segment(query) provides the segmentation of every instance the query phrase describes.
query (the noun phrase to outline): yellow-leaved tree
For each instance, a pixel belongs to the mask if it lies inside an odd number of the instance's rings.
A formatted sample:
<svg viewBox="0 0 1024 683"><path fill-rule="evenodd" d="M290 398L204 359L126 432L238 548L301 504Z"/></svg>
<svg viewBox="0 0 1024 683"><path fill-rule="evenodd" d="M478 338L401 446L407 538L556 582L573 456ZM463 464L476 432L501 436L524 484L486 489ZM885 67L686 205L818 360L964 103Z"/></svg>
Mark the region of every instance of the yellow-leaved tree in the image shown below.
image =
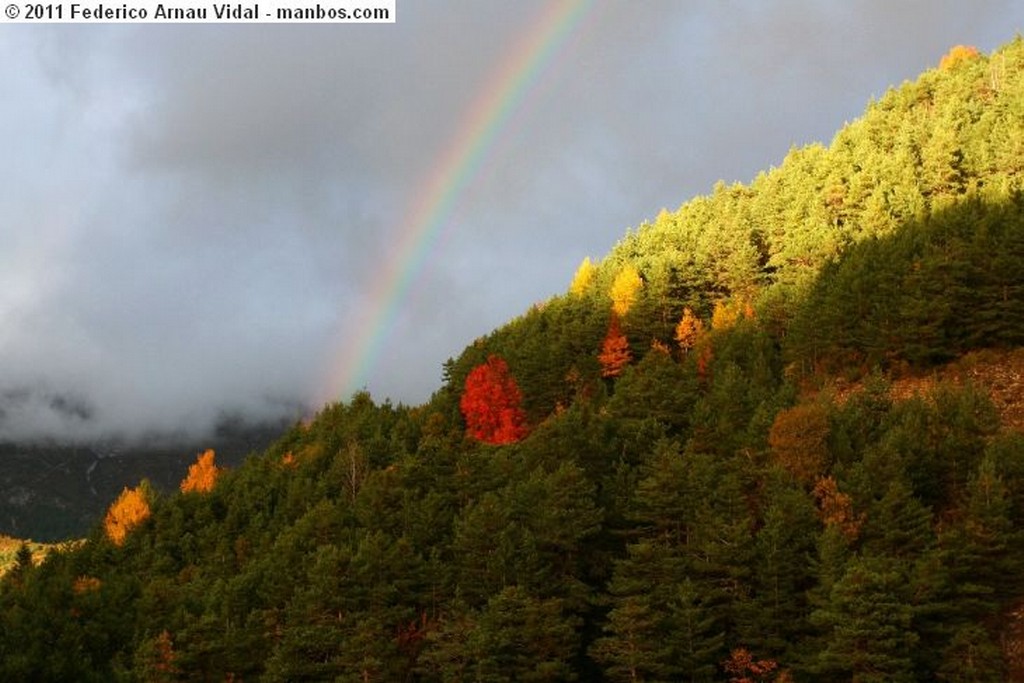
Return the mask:
<svg viewBox="0 0 1024 683"><path fill-rule="evenodd" d="M220 469L215 466L215 453L213 449L209 449L198 455L197 462L190 466L186 478L180 483L180 490L184 493L194 492L205 493L212 490L220 473Z"/></svg>
<svg viewBox="0 0 1024 683"><path fill-rule="evenodd" d="M753 307L745 297L727 302L723 300L717 301L712 314L711 323L712 329L720 331L728 329L734 326L741 319L751 320L755 318L756 314Z"/></svg>
<svg viewBox="0 0 1024 683"><path fill-rule="evenodd" d="M596 271L596 265L592 263L589 257L585 257L576 271L569 288L570 293L576 296L581 296L585 291L591 282Z"/></svg>
<svg viewBox="0 0 1024 683"><path fill-rule="evenodd" d="M716 302L712 315L711 324L712 329L720 331L728 329L734 326L740 318L741 312L739 305L735 302L728 304L721 300Z"/></svg>
<svg viewBox="0 0 1024 683"><path fill-rule="evenodd" d="M619 316L623 316L628 312L635 302L642 284L642 280L636 268L631 265L626 265L620 270L612 284L609 294L612 301L612 311Z"/></svg>
<svg viewBox="0 0 1024 683"><path fill-rule="evenodd" d="M104 529L108 537L115 545L122 546L129 532L147 519L150 515L150 508L143 487L140 486L132 489L126 487L109 509L104 520Z"/></svg>

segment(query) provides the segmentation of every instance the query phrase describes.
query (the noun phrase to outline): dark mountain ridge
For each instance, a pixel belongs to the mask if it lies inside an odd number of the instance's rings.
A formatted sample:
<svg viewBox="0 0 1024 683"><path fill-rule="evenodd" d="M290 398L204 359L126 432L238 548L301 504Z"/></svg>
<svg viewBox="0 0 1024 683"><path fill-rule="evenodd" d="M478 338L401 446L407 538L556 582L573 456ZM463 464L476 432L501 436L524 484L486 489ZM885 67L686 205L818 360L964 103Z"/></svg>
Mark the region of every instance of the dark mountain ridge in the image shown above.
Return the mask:
<svg viewBox="0 0 1024 683"><path fill-rule="evenodd" d="M241 465L247 455L263 450L290 427L291 420L254 423L234 419L222 422L209 437L159 436L127 440L111 438L98 442L0 442L0 534L51 543L85 536L122 489L147 478L157 491L169 492L175 490L199 452L213 448L221 465L231 467Z"/></svg>

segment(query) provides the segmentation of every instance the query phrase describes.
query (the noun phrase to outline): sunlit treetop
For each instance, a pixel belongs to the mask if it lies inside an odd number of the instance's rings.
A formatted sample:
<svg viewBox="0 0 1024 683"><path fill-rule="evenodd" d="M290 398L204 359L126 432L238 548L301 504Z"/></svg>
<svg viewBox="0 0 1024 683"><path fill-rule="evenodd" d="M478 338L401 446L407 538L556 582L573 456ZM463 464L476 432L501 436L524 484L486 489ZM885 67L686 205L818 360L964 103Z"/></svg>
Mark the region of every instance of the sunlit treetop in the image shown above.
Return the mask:
<svg viewBox="0 0 1024 683"><path fill-rule="evenodd" d="M613 283L609 294L612 301L612 311L619 316L623 316L631 309L637 298L643 283L639 273L633 265L625 265L617 275Z"/></svg>
<svg viewBox="0 0 1024 683"><path fill-rule="evenodd" d="M586 290L592 280L597 268L595 264L591 261L589 257L585 257L577 269L570 285L570 293L576 296L581 296Z"/></svg>
<svg viewBox="0 0 1024 683"><path fill-rule="evenodd" d="M119 497L111 506L106 515L104 522L104 529L108 537L114 544L119 546L123 545L129 532L144 522L150 515L150 508L142 486L131 489L125 488Z"/></svg>
<svg viewBox="0 0 1024 683"><path fill-rule="evenodd" d="M213 489L220 471L215 464L215 453L213 449L209 449L198 455L196 463L190 465L186 478L180 483L180 490L184 493L194 492L199 493L206 493Z"/></svg>
<svg viewBox="0 0 1024 683"><path fill-rule="evenodd" d="M960 45L956 45L949 50L940 60L939 67L942 70L948 70L963 62L970 61L976 59L980 56L979 51L974 46Z"/></svg>
<svg viewBox="0 0 1024 683"><path fill-rule="evenodd" d="M487 361L473 369L467 377L460 405L465 421L468 435L477 440L494 445L514 443L528 435L525 413L521 406L522 400L521 392L504 359L493 354Z"/></svg>

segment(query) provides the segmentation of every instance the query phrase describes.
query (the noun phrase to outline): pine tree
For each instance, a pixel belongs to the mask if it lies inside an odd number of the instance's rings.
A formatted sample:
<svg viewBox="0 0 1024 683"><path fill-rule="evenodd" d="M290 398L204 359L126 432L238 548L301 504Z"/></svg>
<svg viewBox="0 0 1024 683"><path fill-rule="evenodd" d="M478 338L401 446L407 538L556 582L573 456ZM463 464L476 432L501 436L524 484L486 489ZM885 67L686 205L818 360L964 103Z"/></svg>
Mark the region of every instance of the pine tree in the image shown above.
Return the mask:
<svg viewBox="0 0 1024 683"><path fill-rule="evenodd" d="M680 642L672 621L673 611L670 606L675 602L678 610L685 610L687 605L676 601L679 596L677 587L684 578L684 561L681 553L666 543L643 540L629 545L626 558L617 561L614 575L608 586L612 607L604 627L605 635L596 641L590 651L591 656L602 664L607 675L614 681L677 680L681 672L676 652L678 646L688 647L688 643ZM713 630L714 622L705 622L702 614L691 616L700 621L699 628L706 633ZM715 663L713 655L702 664Z"/></svg>
<svg viewBox="0 0 1024 683"><path fill-rule="evenodd" d="M590 650L590 656L602 664L602 670L609 680L628 682L648 680L668 680L676 671L664 662L662 639L665 633L660 626L661 617L653 612L643 594L622 597L608 615L605 627L606 635L596 641Z"/></svg>
<svg viewBox="0 0 1024 683"><path fill-rule="evenodd" d="M698 396L697 378L693 368L677 362L667 354L652 350L617 380L614 393L607 405L609 413L622 423L622 427L631 426L646 421L656 420L673 432L683 430L688 423L691 411Z"/></svg>
<svg viewBox="0 0 1024 683"><path fill-rule="evenodd" d="M166 629L156 636L146 639L135 652L134 668L143 680L154 683L168 683L179 680L183 672L178 664L178 656L175 651L172 637Z"/></svg>
<svg viewBox="0 0 1024 683"><path fill-rule="evenodd" d="M509 680L538 682L570 680L573 676L570 663L578 645L577 621L563 612L561 600L555 599L539 599L518 586L508 586L490 600L480 615L476 629L469 634L468 648L475 653L474 680L499 682Z"/></svg>
<svg viewBox="0 0 1024 683"><path fill-rule="evenodd" d="M756 534L752 578L753 596L741 630L742 642L758 651L780 659L788 658L789 652L808 632L807 621L810 611L806 592L814 584L813 567L817 526L813 505L803 490L779 479L768 483L762 525Z"/></svg>
<svg viewBox="0 0 1024 683"><path fill-rule="evenodd" d="M957 609L963 616L974 619L991 617L1006 599L1020 594L1024 585L1020 578L1024 556L1019 550L1022 534L1015 529L1010 517L1011 503L1008 491L992 457L986 456L968 482L961 510L956 520L941 536L940 544L955 560L950 567L956 598Z"/></svg>
<svg viewBox="0 0 1024 683"><path fill-rule="evenodd" d="M678 586L677 592L670 601L668 622L673 629L674 657L678 663L679 679L692 682L715 680L716 669L715 662L724 648L725 634L720 621L701 595L701 590L688 576Z"/></svg>
<svg viewBox="0 0 1024 683"><path fill-rule="evenodd" d="M889 485L882 498L868 509L862 540L865 552L892 558L899 558L908 563L916 560L935 544L935 536L931 526L932 518L931 512L913 495L908 485L898 480Z"/></svg>
<svg viewBox="0 0 1024 683"><path fill-rule="evenodd" d="M936 673L937 680L952 683L999 683L1016 678L1008 678L1003 654L996 639L981 624L965 624L956 631L942 655L943 659Z"/></svg>
<svg viewBox="0 0 1024 683"><path fill-rule="evenodd" d="M848 563L844 575L832 588L827 604L812 615L812 620L827 631L823 650L819 653L817 669L828 680L849 680L855 683L910 683L915 680L912 660L918 637L911 627L914 612L905 595L905 575L889 560L878 558L856 558Z"/></svg>

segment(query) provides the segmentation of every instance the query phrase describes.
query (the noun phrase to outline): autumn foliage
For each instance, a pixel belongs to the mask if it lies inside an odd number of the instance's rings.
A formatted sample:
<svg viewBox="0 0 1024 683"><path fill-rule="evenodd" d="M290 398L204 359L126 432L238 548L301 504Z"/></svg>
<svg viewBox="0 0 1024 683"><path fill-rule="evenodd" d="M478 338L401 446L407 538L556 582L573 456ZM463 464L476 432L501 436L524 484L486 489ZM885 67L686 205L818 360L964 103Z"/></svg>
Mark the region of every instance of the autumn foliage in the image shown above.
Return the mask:
<svg viewBox="0 0 1024 683"><path fill-rule="evenodd" d="M608 378L619 376L632 359L632 355L628 340L622 331L617 314L613 314L611 320L608 331L602 345L602 349L598 357L602 370L602 376Z"/></svg>
<svg viewBox="0 0 1024 683"><path fill-rule="evenodd" d="M723 663L723 667L730 676L729 683L759 683L764 682L787 683L791 682L792 678L787 671L778 671L778 665L776 661L771 659L756 659L750 651L743 647L732 650L729 659Z"/></svg>
<svg viewBox="0 0 1024 683"><path fill-rule="evenodd" d="M576 272L570 285L570 293L576 296L580 296L585 292L593 278L597 268L587 256L581 263Z"/></svg>
<svg viewBox="0 0 1024 683"><path fill-rule="evenodd" d="M726 330L732 328L742 319L750 320L755 317L755 312L749 301L738 299L727 303L722 300L717 301L712 314L711 327L716 330Z"/></svg>
<svg viewBox="0 0 1024 683"><path fill-rule="evenodd" d="M101 580L95 577L84 575L77 577L72 585L72 589L75 594L78 595L96 591L100 589L102 585Z"/></svg>
<svg viewBox="0 0 1024 683"><path fill-rule="evenodd" d="M948 70L954 67L959 63L972 60L979 57L979 51L974 46L960 45L956 45L949 50L940 60L939 67L942 70Z"/></svg>
<svg viewBox="0 0 1024 683"><path fill-rule="evenodd" d="M215 450L209 449L197 457L197 462L190 466L186 478L180 483L180 490L184 493L194 492L199 493L206 493L213 489L220 471L215 464Z"/></svg>
<svg viewBox="0 0 1024 683"><path fill-rule="evenodd" d="M638 271L633 265L626 265L617 275L612 285L609 295L612 301L612 307L613 313L619 316L625 315L632 307L636 300L643 283Z"/></svg>
<svg viewBox="0 0 1024 683"><path fill-rule="evenodd" d="M119 546L123 544L129 532L147 519L150 515L150 508L145 495L140 486L132 489L125 488L119 497L111 506L106 515L104 522L104 529L108 537L114 544Z"/></svg>
<svg viewBox="0 0 1024 683"><path fill-rule="evenodd" d="M858 515L854 513L851 495L840 492L836 480L831 476L817 479L813 491L813 495L817 505L819 518L826 528L835 528L850 542L856 540L860 533L864 520L864 514Z"/></svg>
<svg viewBox="0 0 1024 683"><path fill-rule="evenodd" d="M685 353L694 348L704 331L704 325L700 318L696 317L691 308L686 307L680 320L675 329L675 338L681 350Z"/></svg>
<svg viewBox="0 0 1024 683"><path fill-rule="evenodd" d="M698 348L696 359L696 367L698 376L702 382L709 382L711 373L711 364L714 359L714 352L712 344L709 341L701 344Z"/></svg>
<svg viewBox="0 0 1024 683"><path fill-rule="evenodd" d="M827 409L820 404L806 403L778 412L769 432L768 439L775 461L806 485L810 486L825 469L827 452L827 441L830 431Z"/></svg>
<svg viewBox="0 0 1024 683"><path fill-rule="evenodd" d="M504 360L492 354L486 362L473 369L466 378L464 393L460 401L460 408L465 419L468 435L482 442L498 445L517 442L527 435L526 415L521 406L522 398L521 393Z"/></svg>
<svg viewBox="0 0 1024 683"><path fill-rule="evenodd" d="M671 356L671 350L669 346L661 340L657 339L653 339L651 343L651 352L661 354L665 356Z"/></svg>
<svg viewBox="0 0 1024 683"><path fill-rule="evenodd" d="M174 647L172 636L167 630L163 630L159 635L149 639L143 643L137 655L138 666L147 681L166 681L179 680L182 671L178 661L179 657Z"/></svg>

